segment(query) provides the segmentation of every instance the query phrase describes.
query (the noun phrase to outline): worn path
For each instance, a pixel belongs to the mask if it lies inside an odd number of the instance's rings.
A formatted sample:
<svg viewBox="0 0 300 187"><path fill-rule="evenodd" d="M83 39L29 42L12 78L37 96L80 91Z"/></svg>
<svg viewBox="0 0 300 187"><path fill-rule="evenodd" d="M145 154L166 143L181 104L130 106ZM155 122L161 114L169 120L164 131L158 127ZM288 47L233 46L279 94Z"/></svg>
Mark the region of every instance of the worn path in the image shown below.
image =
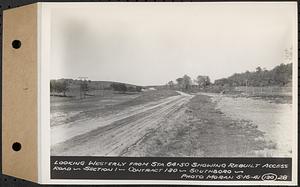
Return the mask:
<svg viewBox="0 0 300 187"><path fill-rule="evenodd" d="M171 97L154 102L129 108L125 111L119 113L105 118L99 118L71 123L51 128L52 133L51 142L52 145L51 154L63 156L72 155L81 156L79 155L90 156L119 156L125 151L149 133L159 127L165 119L173 115L176 115L176 112L194 96L180 92L180 95Z"/></svg>

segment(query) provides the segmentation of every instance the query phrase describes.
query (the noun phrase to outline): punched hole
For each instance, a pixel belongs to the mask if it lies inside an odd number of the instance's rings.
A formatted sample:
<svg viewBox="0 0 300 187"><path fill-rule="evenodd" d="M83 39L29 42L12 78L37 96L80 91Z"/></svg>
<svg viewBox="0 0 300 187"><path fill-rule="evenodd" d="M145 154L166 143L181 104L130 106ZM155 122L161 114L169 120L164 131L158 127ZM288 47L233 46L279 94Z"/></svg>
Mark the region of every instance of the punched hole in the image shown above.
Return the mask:
<svg viewBox="0 0 300 187"><path fill-rule="evenodd" d="M21 46L21 41L19 40L14 40L12 43L12 47L16 49L20 48Z"/></svg>
<svg viewBox="0 0 300 187"><path fill-rule="evenodd" d="M22 146L21 145L19 142L15 142L14 144L13 142L12 149L15 151L20 151Z"/></svg>

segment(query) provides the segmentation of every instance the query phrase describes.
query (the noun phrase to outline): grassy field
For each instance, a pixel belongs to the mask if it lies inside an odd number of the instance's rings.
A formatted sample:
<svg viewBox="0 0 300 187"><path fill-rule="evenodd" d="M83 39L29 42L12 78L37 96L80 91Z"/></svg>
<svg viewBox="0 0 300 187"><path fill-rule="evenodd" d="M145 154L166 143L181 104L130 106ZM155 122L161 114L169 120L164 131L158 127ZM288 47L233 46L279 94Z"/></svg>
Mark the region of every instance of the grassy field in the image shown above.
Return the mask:
<svg viewBox="0 0 300 187"><path fill-rule="evenodd" d="M230 87L212 86L206 88L202 90L194 90L194 93L200 92L215 93L221 93L234 96L235 97L246 97L256 99L260 99L275 103L286 103L291 104L292 102L292 87L274 87L276 86L270 87L240 87Z"/></svg>
<svg viewBox="0 0 300 187"><path fill-rule="evenodd" d="M51 96L50 100L51 108L50 106L51 114L51 126L54 126L62 124L69 123L79 120L94 118L101 116L109 115L125 109L129 107L137 105L144 104L151 101L155 101L172 96L178 95L178 93L174 91L168 90L158 90L143 92L127 93L123 94L109 90L102 90L97 93L94 92L94 96L91 96L84 99L80 99L76 97L65 97Z"/></svg>

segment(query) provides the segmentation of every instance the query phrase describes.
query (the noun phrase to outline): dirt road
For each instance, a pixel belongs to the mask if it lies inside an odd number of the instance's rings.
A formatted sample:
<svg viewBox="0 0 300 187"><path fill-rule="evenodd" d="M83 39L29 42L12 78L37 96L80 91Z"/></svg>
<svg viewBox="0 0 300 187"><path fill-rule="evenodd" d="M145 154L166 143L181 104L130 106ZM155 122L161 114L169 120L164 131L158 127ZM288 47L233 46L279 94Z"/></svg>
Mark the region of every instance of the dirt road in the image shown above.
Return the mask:
<svg viewBox="0 0 300 187"><path fill-rule="evenodd" d="M144 138L149 133L153 131L160 126L161 126L163 121L170 117L176 116L177 111L187 103L193 96L179 91L180 95L170 97L142 105L131 107L119 113L103 118L99 118L75 122L63 125L53 127L51 130L51 155L64 156L71 155L82 156L80 155L89 156L119 156L126 152L131 146L133 146Z"/></svg>

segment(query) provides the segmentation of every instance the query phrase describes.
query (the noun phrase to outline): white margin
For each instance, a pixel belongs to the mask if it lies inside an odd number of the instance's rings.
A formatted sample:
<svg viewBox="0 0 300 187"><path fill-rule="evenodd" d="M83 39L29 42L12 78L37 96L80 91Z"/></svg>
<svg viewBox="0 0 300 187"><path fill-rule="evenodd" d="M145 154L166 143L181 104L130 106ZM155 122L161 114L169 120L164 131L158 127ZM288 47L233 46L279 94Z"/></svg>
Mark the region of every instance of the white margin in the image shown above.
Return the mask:
<svg viewBox="0 0 300 187"><path fill-rule="evenodd" d="M50 86L49 88L50 79L49 77L50 73L49 71L51 59L51 55L50 51L51 47L51 10L47 8L47 5L43 3L38 3L38 7L39 25L38 24L39 32L39 56L40 56L39 60L40 74L39 79L40 77L39 88L39 100L40 106L39 115L41 120L39 121L40 131L39 149L40 155L39 162L40 166L39 177L39 183L52 183L49 181L50 177L50 136L51 132L50 127Z"/></svg>

